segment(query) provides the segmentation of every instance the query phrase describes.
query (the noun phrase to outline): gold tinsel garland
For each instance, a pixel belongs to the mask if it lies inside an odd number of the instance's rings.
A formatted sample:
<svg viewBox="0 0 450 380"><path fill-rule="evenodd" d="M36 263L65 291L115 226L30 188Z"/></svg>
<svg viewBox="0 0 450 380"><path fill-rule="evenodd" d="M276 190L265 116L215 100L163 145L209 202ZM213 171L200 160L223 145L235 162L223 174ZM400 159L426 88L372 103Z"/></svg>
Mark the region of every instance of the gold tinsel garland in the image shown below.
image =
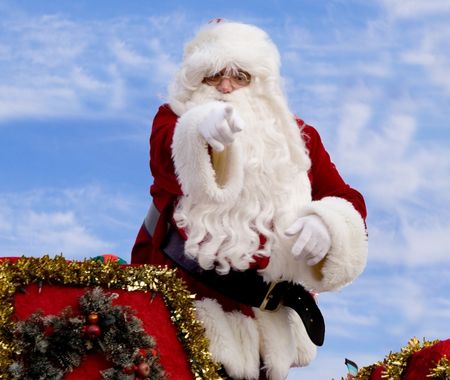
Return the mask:
<svg viewBox="0 0 450 380"><path fill-rule="evenodd" d="M450 365L449 361L445 355L439 360L439 361L436 366L436 367L431 370L429 375L427 376L431 378L442 379L450 379Z"/></svg>
<svg viewBox="0 0 450 380"><path fill-rule="evenodd" d="M61 255L53 259L46 256L40 258L21 258L14 262L7 260L0 260L0 379L7 379L6 370L11 363L11 358L16 349L16 345L10 335L15 325L13 318L14 310L13 303L14 293L32 283L42 284L46 283L73 286L98 286L110 288L118 288L130 291L146 291L157 292L162 295L171 315L171 319L177 329L179 337L186 350L192 372L196 380L221 380L218 373L220 366L214 363L208 350L208 343L202 326L196 318L193 302L194 296L190 294L182 280L178 278L173 270L148 265L132 266L122 266L116 262L111 261L103 262L92 260L85 260L81 262L68 262Z"/></svg>
<svg viewBox="0 0 450 380"><path fill-rule="evenodd" d="M376 367L381 366L384 368L381 374L382 379L396 380L400 380L408 365L408 362L411 356L415 353L426 347L432 346L439 342L439 340L429 341L424 338L422 343L415 337L411 338L405 347L401 348L400 352L394 353L389 353L382 362L377 362L372 365L360 369L354 379L357 380L370 380L372 372ZM444 355L434 368L431 368L428 377L438 379L450 379L450 367L449 362Z"/></svg>

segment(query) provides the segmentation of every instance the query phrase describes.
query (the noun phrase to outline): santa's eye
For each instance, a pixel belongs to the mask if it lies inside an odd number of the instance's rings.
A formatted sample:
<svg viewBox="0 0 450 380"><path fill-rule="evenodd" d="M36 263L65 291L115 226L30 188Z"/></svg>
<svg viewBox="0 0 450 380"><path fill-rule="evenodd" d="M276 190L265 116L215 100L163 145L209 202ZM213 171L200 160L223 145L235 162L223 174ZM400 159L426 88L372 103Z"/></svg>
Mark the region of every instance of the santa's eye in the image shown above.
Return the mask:
<svg viewBox="0 0 450 380"><path fill-rule="evenodd" d="M238 84L243 85L247 84L250 82L251 78L250 74L244 71L239 70L236 75L232 77Z"/></svg>

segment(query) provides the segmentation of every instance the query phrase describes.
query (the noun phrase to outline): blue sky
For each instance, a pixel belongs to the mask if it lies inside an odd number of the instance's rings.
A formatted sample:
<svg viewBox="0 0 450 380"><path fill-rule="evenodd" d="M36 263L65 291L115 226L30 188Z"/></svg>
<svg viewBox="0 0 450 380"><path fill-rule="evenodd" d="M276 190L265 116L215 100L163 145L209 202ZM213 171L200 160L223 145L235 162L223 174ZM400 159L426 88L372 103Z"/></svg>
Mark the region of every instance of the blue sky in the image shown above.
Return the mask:
<svg viewBox="0 0 450 380"><path fill-rule="evenodd" d="M345 356L363 366L382 359L389 351L398 351L411 337L439 339L450 338L450 143L450 3L446 0L226 1L95 1L0 1L0 255L5 256L56 254L63 252L66 257L78 259L112 252L128 260L131 247L149 203L148 136L153 116L180 61L184 42L203 24L216 17L253 23L266 30L280 48L285 86L292 110L319 130L328 149L345 179L364 194L367 202L370 251L367 269L354 283L339 292L319 296L327 324L327 336L315 362L305 369L292 370L289 379L338 379L345 374Z"/></svg>

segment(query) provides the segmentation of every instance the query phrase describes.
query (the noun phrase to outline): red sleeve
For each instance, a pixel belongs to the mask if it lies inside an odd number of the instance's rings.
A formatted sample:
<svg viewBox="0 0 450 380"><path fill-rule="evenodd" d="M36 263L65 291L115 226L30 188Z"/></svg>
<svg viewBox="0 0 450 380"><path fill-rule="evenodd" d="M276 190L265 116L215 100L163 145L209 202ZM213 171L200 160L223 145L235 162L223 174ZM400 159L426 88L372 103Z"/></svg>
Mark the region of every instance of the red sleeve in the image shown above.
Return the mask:
<svg viewBox="0 0 450 380"><path fill-rule="evenodd" d="M150 188L150 192L152 197L152 201L160 213L160 217L156 226L153 236L150 236L143 225L141 227L132 250L131 257L131 262L140 264L147 263L158 265L164 265L168 263L168 259L159 251L159 247L166 234L167 222L172 219L173 207L178 196L182 194L181 188L176 177L171 154L171 146L175 127L177 120L177 116L173 112L168 105L162 105L155 116L153 121L150 139L150 167L153 178L153 183Z"/></svg>
<svg viewBox="0 0 450 380"><path fill-rule="evenodd" d="M304 124L299 119L299 125L303 124L302 132L311 160L311 168L308 174L311 182L312 190L312 200L318 200L330 196L339 197L349 201L365 220L367 214L365 202L363 196L357 191L344 182L336 167L332 162L328 153L323 146L320 136L316 129L311 126Z"/></svg>
<svg viewBox="0 0 450 380"><path fill-rule="evenodd" d="M154 203L161 212L167 206L167 202L174 199L178 196L182 194L181 188L177 180L173 163L171 146L175 127L177 120L177 115L175 115L168 105L162 105L159 109L154 119L150 139L150 167L154 180L150 190Z"/></svg>

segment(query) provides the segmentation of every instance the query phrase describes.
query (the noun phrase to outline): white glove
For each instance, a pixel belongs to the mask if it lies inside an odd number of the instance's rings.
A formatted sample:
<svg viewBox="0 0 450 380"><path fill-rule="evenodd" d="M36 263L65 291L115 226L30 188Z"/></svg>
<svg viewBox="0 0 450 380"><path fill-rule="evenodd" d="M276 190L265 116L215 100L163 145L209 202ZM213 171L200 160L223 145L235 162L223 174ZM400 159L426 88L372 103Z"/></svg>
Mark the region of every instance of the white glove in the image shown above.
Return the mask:
<svg viewBox="0 0 450 380"><path fill-rule="evenodd" d="M296 259L305 258L308 265L313 266L320 262L327 254L331 246L331 238L327 227L319 216L315 215L309 215L300 218L291 225L285 232L287 236L293 236L298 233L298 237L292 248L291 252Z"/></svg>
<svg viewBox="0 0 450 380"><path fill-rule="evenodd" d="M226 146L231 144L235 138L235 133L242 131L244 127L244 123L241 118L237 115L232 106L233 105L220 101L216 101L207 104L210 109L203 121L198 126L199 133L203 136L212 149L219 152L224 150Z"/></svg>

